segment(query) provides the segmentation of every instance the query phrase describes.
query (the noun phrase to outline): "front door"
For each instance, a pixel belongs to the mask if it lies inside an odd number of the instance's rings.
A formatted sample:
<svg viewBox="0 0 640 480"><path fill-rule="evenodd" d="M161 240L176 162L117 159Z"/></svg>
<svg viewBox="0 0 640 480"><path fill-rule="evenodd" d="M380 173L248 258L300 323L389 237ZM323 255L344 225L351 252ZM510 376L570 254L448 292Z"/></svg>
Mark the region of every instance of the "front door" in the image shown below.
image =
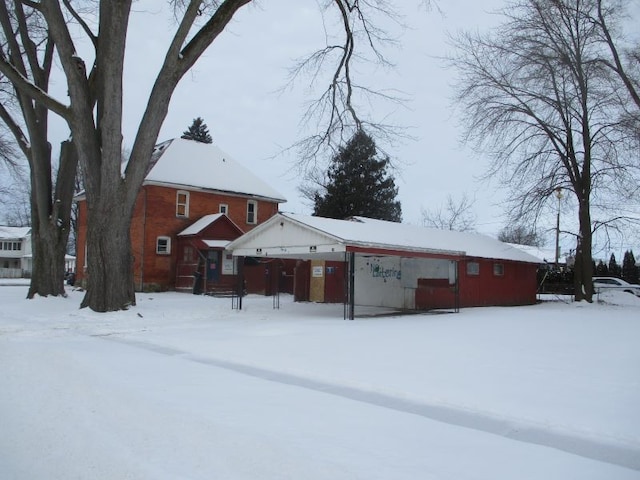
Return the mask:
<svg viewBox="0 0 640 480"><path fill-rule="evenodd" d="M215 283L219 282L221 264L220 261L220 251L209 250L207 253L207 281Z"/></svg>

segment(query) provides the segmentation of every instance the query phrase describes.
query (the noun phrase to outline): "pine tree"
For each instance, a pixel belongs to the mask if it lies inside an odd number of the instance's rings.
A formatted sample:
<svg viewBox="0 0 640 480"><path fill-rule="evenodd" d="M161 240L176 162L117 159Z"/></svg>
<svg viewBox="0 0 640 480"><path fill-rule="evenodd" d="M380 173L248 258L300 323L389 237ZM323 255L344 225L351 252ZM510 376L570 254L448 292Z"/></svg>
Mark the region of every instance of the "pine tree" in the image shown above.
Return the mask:
<svg viewBox="0 0 640 480"><path fill-rule="evenodd" d="M388 175L389 158L378 158L374 140L360 129L349 141L333 158L327 174L328 178L325 195L316 192L314 200L314 215L339 219L345 219L352 216L360 216L397 222L401 222L401 207L400 202L396 200L398 190L392 177Z"/></svg>
<svg viewBox="0 0 640 480"><path fill-rule="evenodd" d="M212 138L209 133L208 128L201 117L196 117L198 118L194 119L192 124L187 130L183 132L181 138L195 141L208 144L212 144Z"/></svg>
<svg viewBox="0 0 640 480"><path fill-rule="evenodd" d="M638 283L639 277L638 267L636 265L636 261L632 250L625 252L623 260L622 271L622 278L626 281L630 283Z"/></svg>
<svg viewBox="0 0 640 480"><path fill-rule="evenodd" d="M602 261L604 260L599 260L598 264L596 266L594 271L596 276L608 276L609 272L608 269L607 264Z"/></svg>
<svg viewBox="0 0 640 480"><path fill-rule="evenodd" d="M619 278L621 275L621 268L618 264L616 260L615 255L612 253L610 258L608 267L609 273L610 276Z"/></svg>

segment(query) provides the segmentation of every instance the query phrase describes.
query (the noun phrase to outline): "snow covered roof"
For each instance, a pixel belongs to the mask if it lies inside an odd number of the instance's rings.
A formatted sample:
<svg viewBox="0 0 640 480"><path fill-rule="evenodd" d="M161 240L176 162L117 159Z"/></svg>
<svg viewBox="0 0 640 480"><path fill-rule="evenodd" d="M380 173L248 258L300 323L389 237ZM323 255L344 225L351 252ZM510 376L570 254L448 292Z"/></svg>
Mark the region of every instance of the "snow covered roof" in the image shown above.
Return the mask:
<svg viewBox="0 0 640 480"><path fill-rule="evenodd" d="M234 241L229 248L233 250L235 255L254 255L257 249L270 256L285 255L293 255L302 251L322 253L336 253L346 251L346 246L354 246L413 252L421 252L517 261L529 263L540 263L538 258L514 247L482 234L442 230L360 217L355 217L351 220L338 220L320 217L280 213Z"/></svg>
<svg viewBox="0 0 640 480"><path fill-rule="evenodd" d="M179 233L177 236L181 236L196 235L220 218L225 214L219 213L217 214L212 214L206 215L201 218Z"/></svg>
<svg viewBox="0 0 640 480"><path fill-rule="evenodd" d="M145 179L145 183L166 184L200 188L259 197L281 203L286 201L282 194L270 186L250 170L241 165L215 145L180 138L176 138L157 145L154 150L150 170Z"/></svg>
<svg viewBox="0 0 640 480"><path fill-rule="evenodd" d="M231 242L227 240L203 240L203 241L208 247L213 248L226 248Z"/></svg>
<svg viewBox="0 0 640 480"><path fill-rule="evenodd" d="M539 247L533 246L508 243L508 244L529 254L539 259L539 263L555 263L555 253L553 249L544 249ZM566 258L558 257L558 264L566 264Z"/></svg>
<svg viewBox="0 0 640 480"><path fill-rule="evenodd" d="M26 238L31 232L31 227L18 227L0 226L0 239L9 239L14 240Z"/></svg>

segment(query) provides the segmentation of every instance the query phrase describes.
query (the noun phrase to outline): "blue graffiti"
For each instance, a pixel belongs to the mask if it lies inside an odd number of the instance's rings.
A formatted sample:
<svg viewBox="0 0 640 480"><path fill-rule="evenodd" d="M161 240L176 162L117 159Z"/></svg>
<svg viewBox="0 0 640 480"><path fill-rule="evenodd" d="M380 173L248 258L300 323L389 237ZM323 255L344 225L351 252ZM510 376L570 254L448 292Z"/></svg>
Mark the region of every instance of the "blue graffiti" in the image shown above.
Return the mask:
<svg viewBox="0 0 640 480"><path fill-rule="evenodd" d="M381 278L385 279L390 278L395 278L399 280L401 279L401 270L394 268L382 268L379 264L375 264L371 263L370 266L371 274L373 278Z"/></svg>

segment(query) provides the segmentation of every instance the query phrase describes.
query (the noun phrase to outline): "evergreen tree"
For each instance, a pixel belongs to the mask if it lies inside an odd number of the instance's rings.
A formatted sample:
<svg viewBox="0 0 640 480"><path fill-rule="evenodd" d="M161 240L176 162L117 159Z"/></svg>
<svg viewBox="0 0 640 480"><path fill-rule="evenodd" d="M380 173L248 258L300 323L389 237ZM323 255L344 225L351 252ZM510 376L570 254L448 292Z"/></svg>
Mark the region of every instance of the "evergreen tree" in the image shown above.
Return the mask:
<svg viewBox="0 0 640 480"><path fill-rule="evenodd" d="M594 271L596 276L608 276L609 274L608 268L606 263L602 262L604 261L600 259Z"/></svg>
<svg viewBox="0 0 640 480"><path fill-rule="evenodd" d="M609 262L608 268L609 272L609 276L616 277L620 277L622 272L621 273L621 268L618 264L616 260L615 256L612 252Z"/></svg>
<svg viewBox="0 0 640 480"><path fill-rule="evenodd" d="M630 283L638 283L639 277L638 267L636 265L636 261L632 250L625 252L623 260L622 271L622 278Z"/></svg>
<svg viewBox="0 0 640 480"><path fill-rule="evenodd" d="M196 117L198 118L194 119L192 124L187 130L183 132L181 138L195 141L208 144L212 144L212 138L209 133L208 128L201 117Z"/></svg>
<svg viewBox="0 0 640 480"><path fill-rule="evenodd" d="M316 192L314 199L314 215L339 219L345 219L352 216L360 216L396 222L401 222L401 204L396 199L398 191L393 178L388 174L389 158L378 158L374 140L360 129L333 158L328 171L328 179L325 195Z"/></svg>

